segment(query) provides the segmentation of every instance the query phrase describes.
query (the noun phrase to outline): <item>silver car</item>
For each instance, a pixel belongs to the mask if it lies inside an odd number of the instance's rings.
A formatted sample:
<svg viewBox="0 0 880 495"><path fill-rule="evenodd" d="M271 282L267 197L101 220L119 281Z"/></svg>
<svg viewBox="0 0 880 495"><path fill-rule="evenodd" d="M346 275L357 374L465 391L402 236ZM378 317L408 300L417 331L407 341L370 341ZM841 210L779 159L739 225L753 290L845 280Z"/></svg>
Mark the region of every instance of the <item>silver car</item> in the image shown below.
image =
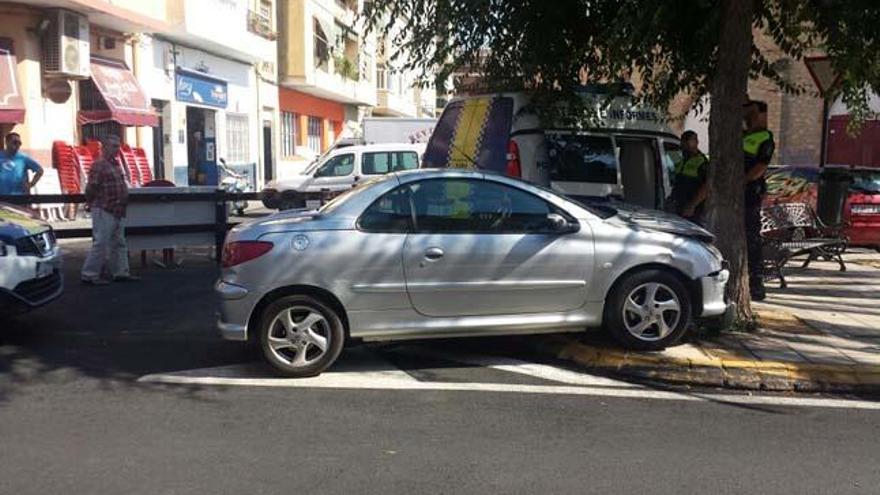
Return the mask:
<svg viewBox="0 0 880 495"><path fill-rule="evenodd" d="M718 317L726 312L725 287L729 275L709 233L692 223L659 213L580 204L556 193L512 178L471 171L425 169L381 176L334 199L319 210L281 213L233 228L225 244L222 275L215 288L222 301L218 326L224 338L241 341L257 340L267 361L286 376L315 376L332 364L349 339L368 341L579 331L589 327L604 327L627 349L660 349L678 342L694 318Z"/></svg>

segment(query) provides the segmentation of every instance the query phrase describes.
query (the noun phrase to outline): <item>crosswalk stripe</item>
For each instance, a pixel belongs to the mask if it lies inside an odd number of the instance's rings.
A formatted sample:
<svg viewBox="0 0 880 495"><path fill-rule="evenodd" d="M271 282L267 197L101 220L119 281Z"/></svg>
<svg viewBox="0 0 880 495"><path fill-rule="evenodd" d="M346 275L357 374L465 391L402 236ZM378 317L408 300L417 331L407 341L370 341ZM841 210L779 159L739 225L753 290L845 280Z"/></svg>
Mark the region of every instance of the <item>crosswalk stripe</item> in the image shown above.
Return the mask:
<svg viewBox="0 0 880 495"><path fill-rule="evenodd" d="M642 388L640 385L586 373L578 372L555 366L524 361L516 359L497 356L487 356L471 354L419 349L416 353L428 355L432 357L524 375L571 385L586 386L633 388Z"/></svg>

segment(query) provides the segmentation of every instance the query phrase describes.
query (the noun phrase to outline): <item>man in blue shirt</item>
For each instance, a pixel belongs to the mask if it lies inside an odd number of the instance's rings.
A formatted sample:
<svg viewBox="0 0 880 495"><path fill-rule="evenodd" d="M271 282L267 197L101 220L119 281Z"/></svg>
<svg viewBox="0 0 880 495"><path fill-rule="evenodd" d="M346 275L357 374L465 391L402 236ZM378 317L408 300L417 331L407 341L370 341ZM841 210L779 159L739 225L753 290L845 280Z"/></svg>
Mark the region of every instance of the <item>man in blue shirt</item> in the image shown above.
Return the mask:
<svg viewBox="0 0 880 495"><path fill-rule="evenodd" d="M0 153L0 195L14 195L27 194L34 185L39 181L43 174L43 169L38 163L27 156L19 152L22 142L19 133L8 133L5 139L5 150ZM28 169L35 174L32 180L28 181Z"/></svg>

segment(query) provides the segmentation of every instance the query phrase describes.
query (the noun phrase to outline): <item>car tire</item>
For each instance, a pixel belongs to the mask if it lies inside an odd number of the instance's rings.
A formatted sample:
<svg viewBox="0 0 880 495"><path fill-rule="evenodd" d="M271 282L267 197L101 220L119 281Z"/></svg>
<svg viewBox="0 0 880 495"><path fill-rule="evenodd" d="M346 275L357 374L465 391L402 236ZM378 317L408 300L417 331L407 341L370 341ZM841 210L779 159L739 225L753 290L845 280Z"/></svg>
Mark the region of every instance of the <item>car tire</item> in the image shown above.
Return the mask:
<svg viewBox="0 0 880 495"><path fill-rule="evenodd" d="M296 295L283 297L269 304L262 313L259 341L264 357L275 370L285 376L299 378L318 375L334 363L341 352L345 339L344 327L340 317L335 311L322 302L312 297Z"/></svg>
<svg viewBox="0 0 880 495"><path fill-rule="evenodd" d="M663 270L649 269L630 274L615 284L606 302L604 318L605 329L626 349L657 351L676 344L688 329L691 319L691 310L692 306L689 293L677 277Z"/></svg>

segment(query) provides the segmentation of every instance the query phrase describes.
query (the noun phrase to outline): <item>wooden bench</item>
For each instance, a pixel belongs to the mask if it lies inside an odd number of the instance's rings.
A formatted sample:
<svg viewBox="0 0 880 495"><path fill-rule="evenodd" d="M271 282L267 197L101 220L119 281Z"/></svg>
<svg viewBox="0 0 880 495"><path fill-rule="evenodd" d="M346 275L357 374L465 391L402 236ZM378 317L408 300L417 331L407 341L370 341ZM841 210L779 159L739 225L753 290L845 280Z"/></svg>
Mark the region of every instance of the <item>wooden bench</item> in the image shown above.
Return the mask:
<svg viewBox="0 0 880 495"><path fill-rule="evenodd" d="M784 203L764 207L761 211L764 267L766 279L779 278L781 288L787 288L787 283L781 269L793 258L803 255L808 256L801 268L807 268L811 262L821 258L827 261L836 261L840 267L840 271L846 271L846 266L842 257L848 246L848 240L842 233L844 226L827 226L820 220L811 206L805 203Z"/></svg>

